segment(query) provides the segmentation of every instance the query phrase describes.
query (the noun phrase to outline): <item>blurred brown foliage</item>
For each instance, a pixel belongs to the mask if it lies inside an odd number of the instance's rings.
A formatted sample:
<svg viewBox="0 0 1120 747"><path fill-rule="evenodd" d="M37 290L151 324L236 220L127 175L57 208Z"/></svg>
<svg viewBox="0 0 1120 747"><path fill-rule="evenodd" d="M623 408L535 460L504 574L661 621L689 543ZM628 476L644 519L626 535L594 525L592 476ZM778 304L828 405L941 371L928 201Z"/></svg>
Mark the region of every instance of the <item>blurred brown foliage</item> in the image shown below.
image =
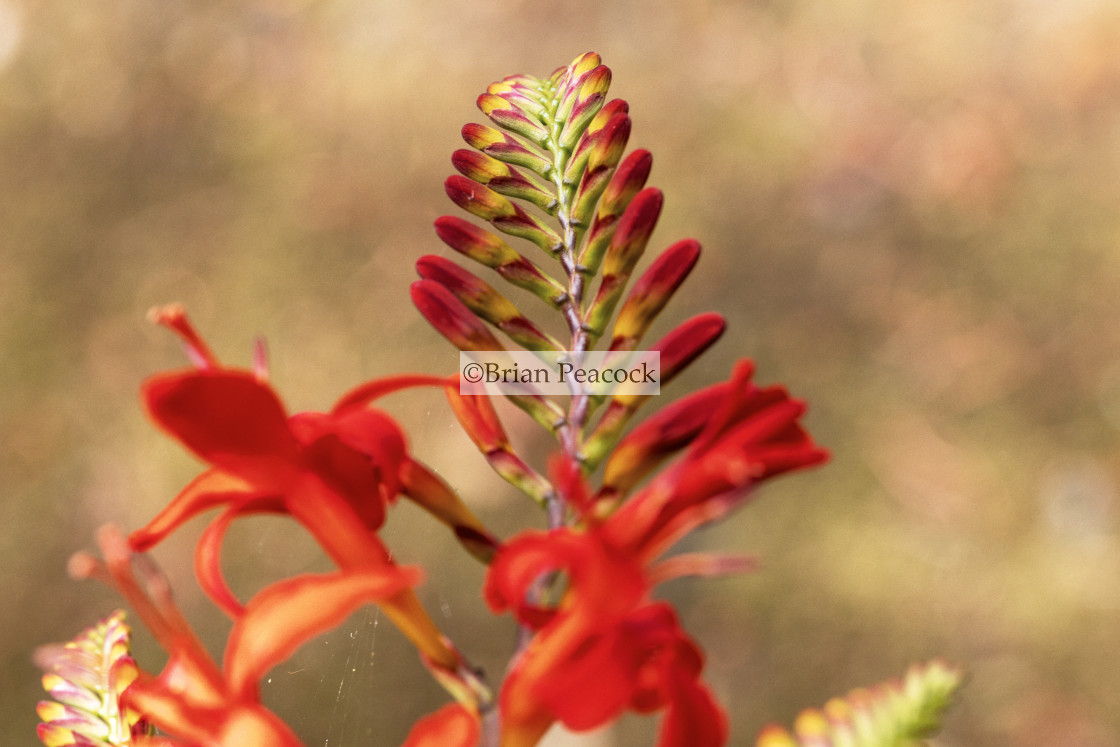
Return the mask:
<svg viewBox="0 0 1120 747"><path fill-rule="evenodd" d="M245 365L254 334L269 339L275 383L294 409L320 408L362 378L410 370L452 371L454 352L423 323L406 300L415 256L442 251L429 223L452 208L441 192L462 123L481 119L472 102L488 82L517 71L544 75L583 51L597 50L616 73L612 93L631 101L635 146L651 148L667 205L654 243L695 235L707 252L668 317L716 308L732 320L728 336L671 394L724 376L735 357L756 357L762 383L780 381L811 402L809 427L836 455L829 467L769 486L749 509L708 534L710 546L759 553L764 570L738 579L673 583L667 590L710 655L709 679L731 710L735 744L746 744L766 721L904 671L909 662L939 655L968 667L972 678L937 745L1120 745L1120 539L1117 499L1120 454L1120 6L1110 1L798 0L391 2L384 0L215 0L211 2L0 0L0 468L3 721L12 740L32 744L39 679L28 658L34 644L68 638L118 603L108 591L65 578L65 560L106 520L134 528L184 484L197 466L143 422L134 394L145 374L183 364L173 340L143 322L149 305L182 300L223 358ZM398 745L410 721L442 700L401 639L371 609L273 674L265 694L312 745ZM387 538L404 559L429 565L425 597L452 637L496 674L511 646L508 621L490 624L475 591L482 575L435 529L405 508ZM411 429L417 454L439 468L502 534L537 519L472 451L437 395L388 402ZM283 524L264 521L230 538L226 564L245 592L280 574L322 566L313 547ZM218 646L226 624L198 596L190 576L190 537L158 551L197 626ZM597 740L598 745L648 743L649 724L633 718ZM531 425L514 427L526 447L541 448ZM139 653L158 669L160 656L140 634Z"/></svg>

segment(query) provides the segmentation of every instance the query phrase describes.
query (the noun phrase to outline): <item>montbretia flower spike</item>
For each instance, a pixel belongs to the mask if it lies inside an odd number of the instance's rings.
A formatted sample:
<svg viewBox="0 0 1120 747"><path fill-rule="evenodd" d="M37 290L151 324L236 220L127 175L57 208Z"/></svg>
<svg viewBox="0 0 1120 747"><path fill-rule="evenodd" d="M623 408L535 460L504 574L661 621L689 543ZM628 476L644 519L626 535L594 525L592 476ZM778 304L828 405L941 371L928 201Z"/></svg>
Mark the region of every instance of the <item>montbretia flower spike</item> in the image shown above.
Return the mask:
<svg viewBox="0 0 1120 747"><path fill-rule="evenodd" d="M121 695L137 678L139 671L130 653L131 632L123 610L118 610L80 633L70 642L40 647L35 653L35 661L44 672L41 684L54 700L40 702L37 711L42 722L38 728L38 738L48 747L63 747L67 745L91 745L122 747L149 733L149 724L139 713L122 706Z"/></svg>
<svg viewBox="0 0 1120 747"><path fill-rule="evenodd" d="M670 604L655 597L658 585L675 578L744 572L756 566L749 554L671 553L678 542L700 527L725 519L774 476L820 464L828 458L803 425L806 406L781 387L755 385L753 362L740 358L726 379L680 396L641 421L650 393L573 391L563 398L521 389L506 396L556 441L547 460L518 448L521 431L503 423L503 405L448 372L372 379L345 392L327 411L290 413L270 382L263 343L247 369L222 364L178 305L156 308L152 318L181 337L192 367L153 376L141 386L141 399L153 423L203 462L206 468L145 525L126 535L110 525L99 532L100 558L80 553L70 563L73 576L96 578L118 589L169 656L163 670L152 674L127 656L127 628L116 614L63 647L45 647L37 657L55 702L40 704L44 744L155 747L300 747L296 733L260 701L260 680L302 646L366 604L377 604L419 651L422 662L453 700L413 724L403 747L534 747L556 723L578 733L607 726L628 712L661 716L657 747L719 747L730 740L728 714L704 679L705 655ZM633 127L627 102L608 97L612 74L595 53L584 54L545 78L514 75L491 84L476 102L489 124L466 124L444 191L470 217L442 216L435 221L437 236L472 268L435 253L419 257L410 299L435 330L460 350L622 355L647 348L659 355L659 384L666 387L722 337L728 323L718 312L699 312L650 340L646 338L699 262L701 244L687 237L659 251L653 236L666 197L647 183L653 163L648 150L626 151ZM510 613L519 627L503 677L494 689L425 611L414 588L446 569L399 566L379 532L402 495L446 527L441 534L487 566L481 599L494 615ZM451 412L490 469L544 510L546 527L521 529L503 541L491 533L445 479L416 459L400 422L370 404L419 387L442 388ZM866 697L857 693L800 717L793 733L769 726L759 745L822 744L894 745L898 737L928 733L960 677L950 667L932 665ZM314 538L336 570L281 579L240 600L225 581L221 555L230 524L255 513L289 517ZM207 652L175 603L166 579L145 553L201 513L215 513L196 544L194 567L199 586L233 622L220 664Z"/></svg>

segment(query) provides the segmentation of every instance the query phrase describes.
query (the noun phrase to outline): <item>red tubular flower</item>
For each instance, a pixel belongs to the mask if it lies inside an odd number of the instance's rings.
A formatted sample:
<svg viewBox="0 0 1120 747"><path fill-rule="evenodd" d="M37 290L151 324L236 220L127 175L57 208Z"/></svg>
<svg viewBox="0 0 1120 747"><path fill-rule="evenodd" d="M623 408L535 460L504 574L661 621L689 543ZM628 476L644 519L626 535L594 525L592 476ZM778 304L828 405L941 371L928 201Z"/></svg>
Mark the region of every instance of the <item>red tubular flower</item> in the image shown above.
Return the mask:
<svg viewBox="0 0 1120 747"><path fill-rule="evenodd" d="M485 586L486 601L495 612L511 610L523 625L539 630L512 669L501 693L504 747L533 746L556 720L577 731L607 724L627 708L640 712L665 711L658 747L717 747L727 740L726 716L700 678L703 654L681 630L670 606L650 600L651 589L662 580L684 574L711 574L744 569L743 560L686 555L659 562L659 557L686 532L724 515L740 503L757 483L776 474L822 462L827 456L797 423L805 407L778 387L760 389L749 381L754 367L742 361L728 381L697 393L653 416L620 442L606 468L599 505L589 504L578 468L570 462L561 466L553 481L583 515L584 530L567 528L521 534L505 544L490 567ZM603 510L608 510L664 458L690 443L684 455L604 519ZM566 588L555 606L539 604L541 581L558 572L566 576Z"/></svg>
<svg viewBox="0 0 1120 747"><path fill-rule="evenodd" d="M523 533L500 550L487 578L485 596L495 613L512 608L521 623L540 630L510 672L500 695L504 747L527 747L536 743L556 720L575 731L589 730L610 722L628 708L645 713L667 709L660 747L716 747L726 739L726 717L699 678L703 660L700 650L683 634L669 605L648 600L653 583L643 565L608 542L598 526L583 533L570 529ZM565 572L568 587L556 608L548 609L525 602L543 574Z"/></svg>
<svg viewBox="0 0 1120 747"><path fill-rule="evenodd" d="M370 382L345 395L330 413L302 413L289 417L277 395L263 379L263 361L255 372L222 367L186 319L182 309L172 306L157 311L154 319L180 334L198 368L155 376L143 385L142 396L152 420L211 467L183 490L159 515L128 538L133 550L142 551L154 546L192 516L216 506L225 508L201 537L196 551L196 573L206 593L233 618L246 613L229 589L220 570L220 546L227 527L236 517L260 512L285 513L302 524L344 572L389 572L395 569L375 531L384 523L386 508L402 491L453 528L470 550L485 558L497 543L444 483L409 456L403 434L389 415L364 407L371 399L409 386L446 386L447 377L409 376ZM454 673L461 663L407 587L381 599L382 607L432 664Z"/></svg>
<svg viewBox="0 0 1120 747"><path fill-rule="evenodd" d="M753 364L745 359L736 365L729 380L696 393L666 408L638 427L619 443L605 469L604 498L625 492L670 453L688 444L685 454L613 513L604 530L611 534L613 541L652 560L697 526L718 519L747 499L758 482L785 472L822 463L829 453L817 446L798 422L806 407L780 387L759 388L751 382ZM696 417L701 404L707 417Z"/></svg>

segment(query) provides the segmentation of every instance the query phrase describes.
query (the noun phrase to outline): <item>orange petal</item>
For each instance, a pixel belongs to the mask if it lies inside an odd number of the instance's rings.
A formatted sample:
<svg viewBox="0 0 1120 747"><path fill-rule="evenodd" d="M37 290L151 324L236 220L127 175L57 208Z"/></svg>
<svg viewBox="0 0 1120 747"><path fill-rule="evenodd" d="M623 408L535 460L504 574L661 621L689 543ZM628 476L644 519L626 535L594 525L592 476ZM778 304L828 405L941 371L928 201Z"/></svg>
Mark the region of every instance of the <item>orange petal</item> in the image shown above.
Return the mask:
<svg viewBox="0 0 1120 747"><path fill-rule="evenodd" d="M402 747L474 747L480 739L481 731L478 715L460 704L454 703L445 706L434 713L424 717L417 722L410 731Z"/></svg>
<svg viewBox="0 0 1120 747"><path fill-rule="evenodd" d="M277 496L261 495L242 479L217 470L208 470L193 480L154 518L145 526L129 534L129 545L135 552L143 552L151 548L189 519L200 513L216 506L236 501L246 506L251 498L254 509L282 511L282 504Z"/></svg>
<svg viewBox="0 0 1120 747"><path fill-rule="evenodd" d="M205 594L224 612L230 617L235 619L243 613L243 606L230 589L221 570L221 547L228 525L241 513L238 508L232 507L227 509L208 525L196 544L194 561L196 578Z"/></svg>
<svg viewBox="0 0 1120 747"><path fill-rule="evenodd" d="M278 582L266 588L251 599L230 634L226 651L224 667L232 694L239 698L255 698L259 680L273 667L288 658L307 640L340 624L361 605L387 598L419 582L421 574L418 570L387 565L380 568L353 570L324 574L304 574Z"/></svg>

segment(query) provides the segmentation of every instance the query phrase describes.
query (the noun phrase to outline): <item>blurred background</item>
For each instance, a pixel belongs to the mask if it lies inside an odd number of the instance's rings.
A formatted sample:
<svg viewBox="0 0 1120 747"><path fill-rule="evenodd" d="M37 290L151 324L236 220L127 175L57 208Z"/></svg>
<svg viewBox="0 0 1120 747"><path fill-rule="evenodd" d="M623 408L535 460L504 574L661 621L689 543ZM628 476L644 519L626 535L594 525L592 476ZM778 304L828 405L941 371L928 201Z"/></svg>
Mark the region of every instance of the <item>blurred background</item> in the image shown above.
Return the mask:
<svg viewBox="0 0 1120 747"><path fill-rule="evenodd" d="M408 303L413 261L423 253L448 254L431 230L432 219L455 210L442 192L462 123L483 120L473 101L489 82L518 71L544 76L586 50L601 53L635 122L630 146L650 148L667 204L651 249L693 235L707 252L659 327L711 308L730 318L728 334L666 396L723 378L739 356L756 358L760 383L782 382L811 405L807 426L835 455L829 466L767 485L750 507L688 545L757 553L763 570L745 577L674 582L663 588L709 655L706 677L731 712L734 744L750 744L761 726L937 655L966 667L971 676L936 745L1120 745L1120 437L1120 6L1108 0L594 1L213 0L209 2L0 0L0 711L8 744L33 745L38 676L29 659L34 645L68 638L121 603L108 589L67 579L64 563L104 521L137 528L199 470L199 464L144 422L135 393L145 376L185 363L176 340L144 322L149 306L181 300L223 360L246 366L255 335L268 338L274 382L292 409L322 409L359 380L411 370L452 372L458 357ZM371 607L270 674L264 695L311 746L399 745L413 720L445 701L397 632ZM385 532L398 557L430 568L422 598L454 640L497 679L513 643L509 620L490 621L476 593L483 573L418 512L403 505ZM541 520L535 509L488 470L435 393L386 400L410 430L415 453L442 473L501 535ZM328 567L309 541L283 522L257 519L236 527L227 541L226 567L243 595L282 575ZM219 656L226 623L196 592L189 565L201 520L156 551L191 619ZM630 717L581 745L650 745L657 721ZM508 414L515 440L536 460L548 445L523 416ZM156 671L163 655L138 631L136 651Z"/></svg>

